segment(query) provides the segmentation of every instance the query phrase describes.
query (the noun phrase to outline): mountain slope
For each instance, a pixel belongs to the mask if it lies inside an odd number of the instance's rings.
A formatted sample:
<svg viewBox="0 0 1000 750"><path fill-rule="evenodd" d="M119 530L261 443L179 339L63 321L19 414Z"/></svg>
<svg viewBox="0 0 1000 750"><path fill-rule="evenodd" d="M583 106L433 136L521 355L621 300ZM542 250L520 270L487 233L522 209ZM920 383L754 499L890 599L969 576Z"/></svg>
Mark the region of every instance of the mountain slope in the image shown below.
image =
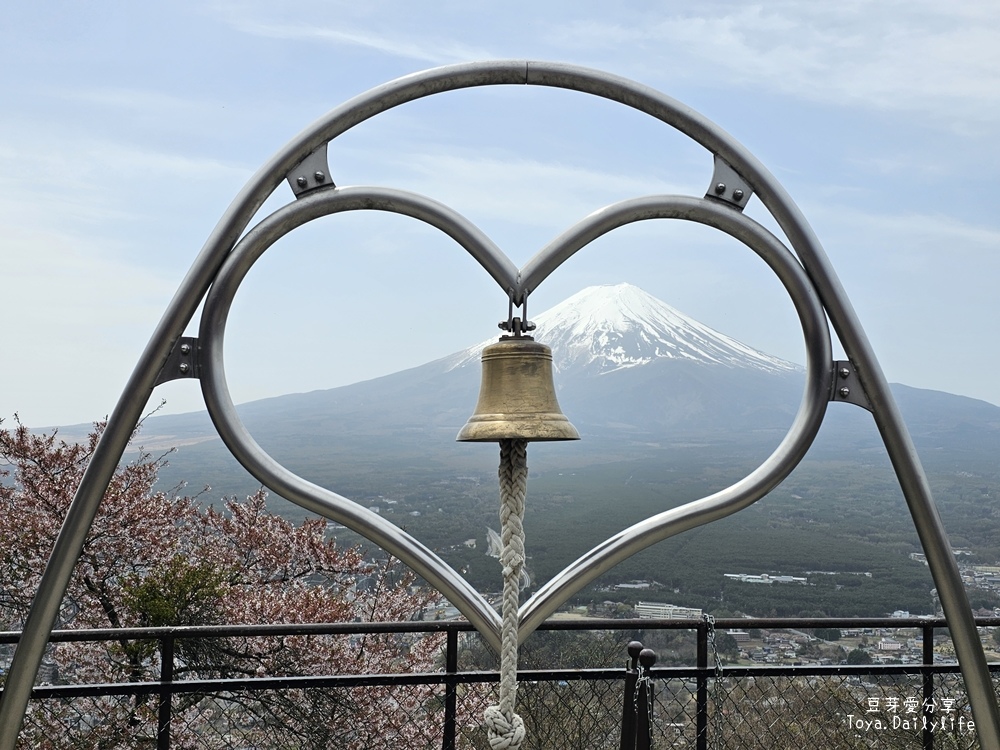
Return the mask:
<svg viewBox="0 0 1000 750"><path fill-rule="evenodd" d="M555 382L562 409L581 432L580 442L531 444L529 451L528 556L540 582L629 524L719 490L746 475L774 449L789 427L801 398L803 370L756 351L702 325L630 286L590 288L535 318L538 339L551 344L557 369ZM803 463L767 498L733 517L666 541L618 565L601 583L641 578L669 582L677 602L699 607L732 606L747 592L727 587L722 605L723 573L739 570L792 573L813 570L878 571L872 579L853 576L824 588L757 587L743 607L757 613L799 614L803 608L839 615L880 615L897 608L931 612L929 573L907 556L920 548L871 414L848 404L832 404L818 438ZM484 343L425 365L345 387L262 400L237 407L251 433L272 456L302 477L373 508L427 544L483 591L498 581L496 561L462 543L497 523L497 445L456 444L455 435L476 406ZM999 558L996 456L1000 454L1000 407L960 396L897 386L893 389L928 473L954 546L973 548L989 563ZM150 418L139 439L148 447L181 446L159 477L164 487L187 479L192 492L209 483L216 489L204 500L253 492L259 484L235 463L204 413ZM306 512L273 496L274 509L294 520ZM360 538L338 528L338 540L351 545Z"/></svg>
<svg viewBox="0 0 1000 750"><path fill-rule="evenodd" d="M551 310L535 316L537 339L551 344L557 369L555 384L562 409L584 437L572 446L533 446L531 455L553 467L662 455L663 451L711 450L720 458L735 456L757 463L774 449L790 425L800 402L804 374L799 367L759 352L696 322L634 287L619 285L586 289ZM280 461L315 482L344 489L344 476L354 476L374 487L381 472L400 468L429 473L493 466L493 452L455 444L454 437L475 408L481 374L479 353L492 339L445 358L387 376L335 389L270 398L238 407L251 434ZM968 466L1000 451L1000 407L954 395L900 387L900 405L919 448L930 447L934 463L961 459ZM148 448L181 447L166 477L172 481L187 479L196 487L206 483L230 491L244 491L246 481L235 487L231 479L239 471L204 413L150 418L140 438ZM883 453L870 414L850 405L832 404L817 445L829 454L852 458Z"/></svg>

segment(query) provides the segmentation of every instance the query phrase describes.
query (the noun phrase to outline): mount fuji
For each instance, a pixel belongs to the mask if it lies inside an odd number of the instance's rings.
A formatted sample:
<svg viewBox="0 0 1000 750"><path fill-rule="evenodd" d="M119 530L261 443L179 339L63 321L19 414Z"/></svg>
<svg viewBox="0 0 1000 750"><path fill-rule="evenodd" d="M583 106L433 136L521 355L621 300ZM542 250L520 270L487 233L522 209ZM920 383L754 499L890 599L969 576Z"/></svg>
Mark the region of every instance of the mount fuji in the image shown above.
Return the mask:
<svg viewBox="0 0 1000 750"><path fill-rule="evenodd" d="M782 373L799 370L797 366L751 348L694 320L631 284L622 284L588 287L534 318L538 333L536 339L552 347L555 372L566 373L605 374L649 364L659 359L677 360ZM476 361L489 340L469 349L460 362Z"/></svg>

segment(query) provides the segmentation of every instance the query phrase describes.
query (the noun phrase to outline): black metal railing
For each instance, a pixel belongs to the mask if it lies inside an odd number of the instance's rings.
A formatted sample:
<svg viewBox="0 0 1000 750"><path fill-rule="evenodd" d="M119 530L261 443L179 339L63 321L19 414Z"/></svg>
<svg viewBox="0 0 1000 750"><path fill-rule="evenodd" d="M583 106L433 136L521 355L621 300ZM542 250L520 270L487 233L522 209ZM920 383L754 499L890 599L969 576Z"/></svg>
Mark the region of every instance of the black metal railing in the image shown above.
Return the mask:
<svg viewBox="0 0 1000 750"><path fill-rule="evenodd" d="M956 662L935 661L935 639L947 636L945 620L881 618L851 619L782 619L660 620L566 620L547 623L524 646L518 701L534 747L619 748L623 736L629 666L625 645L637 637L654 646L657 640L688 639L659 650L660 663L649 671L657 687L648 729L654 746L724 747L882 747L963 748L977 745ZM393 741L380 745L453 749L486 747L479 723L483 708L491 702L498 674L482 665L492 657L466 622L431 622L232 626L56 631L53 644L152 643L152 679L67 685L59 675L34 689L22 737L26 747L93 747L97 735L109 739L100 746L169 748L194 745L205 748L374 746L371 732L392 733ZM431 637L441 639L441 657L436 671L368 674L295 674L262 676L192 673L182 654L193 644L240 640L306 638L322 649L324 638L361 639L375 636L408 640ZM731 629L787 632L803 629L869 629L873 633L911 631L920 642L919 662L902 664L725 664L715 649L716 635ZM548 643L545 639L569 631L590 631L591 641ZM400 712L400 721L369 727L355 725L390 711ZM328 719L344 733L331 738L329 726L307 726L310 716ZM0 645L17 643L19 633L0 633ZM1000 618L977 619L979 627L1000 627ZM423 692L419 701L408 700L417 689ZM60 736L40 744L31 738ZM545 646L532 653L535 640ZM375 715L361 709L380 707Z"/></svg>

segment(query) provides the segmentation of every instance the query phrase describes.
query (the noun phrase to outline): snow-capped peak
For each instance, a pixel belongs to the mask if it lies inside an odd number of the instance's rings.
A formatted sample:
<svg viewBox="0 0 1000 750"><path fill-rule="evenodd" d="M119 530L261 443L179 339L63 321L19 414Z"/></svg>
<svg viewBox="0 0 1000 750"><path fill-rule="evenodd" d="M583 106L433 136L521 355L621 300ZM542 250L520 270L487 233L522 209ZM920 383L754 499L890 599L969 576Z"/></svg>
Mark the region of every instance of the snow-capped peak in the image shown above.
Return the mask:
<svg viewBox="0 0 1000 750"><path fill-rule="evenodd" d="M536 325L534 337L552 348L556 370L581 368L602 373L639 366L661 358L695 361L731 367L746 367L770 371L786 371L798 369L796 365L763 353L700 323L633 285L623 283L586 288L552 308L531 318ZM479 357L483 348L498 339L493 338L464 352L457 365Z"/></svg>

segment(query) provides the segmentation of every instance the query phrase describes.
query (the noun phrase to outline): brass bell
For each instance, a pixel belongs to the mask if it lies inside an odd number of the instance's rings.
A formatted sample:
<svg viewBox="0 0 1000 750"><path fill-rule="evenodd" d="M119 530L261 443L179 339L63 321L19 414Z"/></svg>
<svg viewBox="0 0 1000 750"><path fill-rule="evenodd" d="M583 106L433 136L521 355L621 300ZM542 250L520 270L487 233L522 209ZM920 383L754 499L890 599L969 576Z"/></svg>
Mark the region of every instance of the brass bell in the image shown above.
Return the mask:
<svg viewBox="0 0 1000 750"><path fill-rule="evenodd" d="M503 337L498 343L487 346L482 352L482 375L481 388L475 412L458 434L457 441L482 442L496 442L507 439L518 439L528 441L580 440L580 434L561 411L556 397L553 379L551 348L528 337Z"/></svg>

